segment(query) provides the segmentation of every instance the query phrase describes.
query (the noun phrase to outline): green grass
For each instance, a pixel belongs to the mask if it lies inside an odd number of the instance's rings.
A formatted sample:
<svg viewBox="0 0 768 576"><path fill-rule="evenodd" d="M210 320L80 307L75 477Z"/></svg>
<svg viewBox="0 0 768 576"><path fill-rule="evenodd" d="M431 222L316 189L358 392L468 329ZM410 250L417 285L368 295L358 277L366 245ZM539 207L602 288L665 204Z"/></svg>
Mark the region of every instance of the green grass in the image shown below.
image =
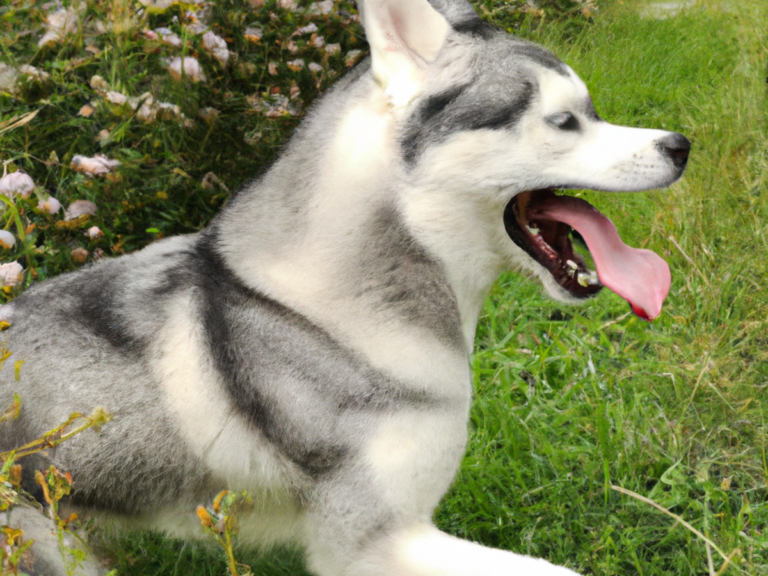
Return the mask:
<svg viewBox="0 0 768 576"><path fill-rule="evenodd" d="M607 291L583 306L569 309L546 299L538 287L510 273L497 281L478 329L470 447L457 480L434 517L441 529L482 543L540 556L586 573L658 575L717 574L724 560L705 544L687 527L648 504L610 489L618 485L652 500L705 534L726 555L738 549L725 573L768 574L768 410L768 295L763 287L768 271L768 137L765 75L768 58L768 6L761 0L730 2L727 9L708 1L670 20L639 18L642 2L606 2L591 25L578 17L525 20L504 10L505 2L483 1L486 16L552 48L584 78L601 115L612 122L681 131L695 143L686 177L668 190L642 194L584 194L614 221L626 242L656 250L672 267L673 285L662 316L650 325L628 314L627 303ZM277 89L287 95L295 82L306 105L319 90L308 69L295 73L282 65L278 77L265 74L265 63L302 58L325 66L320 91L334 80L347 50L364 47L356 25L338 17L314 18L328 42L340 42L342 53L332 57L302 44L297 56L276 45L309 18L265 7L252 13L235 1L213 10L217 33L229 38L239 61L223 70L200 49L199 38L189 38L188 53L198 52L210 82L174 83L162 69L162 60L181 51L143 40L137 30L98 38L80 31L68 45L36 50L37 35L16 36L43 13L27 4L0 10L0 43L6 62L35 64L52 74L49 82L25 84L17 97L0 95L1 120L40 108L37 119L0 137L0 158L26 170L64 203L82 197L96 202L100 212L86 224L99 224L106 237L87 242L80 231L55 226L62 219L35 212L36 201L20 207L32 229L27 253L40 277L76 267L68 255L77 246L116 254L140 247L160 236L197 230L227 201L226 190L201 186L202 177L211 170L232 190L272 160L296 117L269 119L256 112L246 97ZM226 567L217 551L142 533L110 542L109 547L122 574L221 575ZM178 105L195 126L169 120L143 125L127 109L106 105L87 84L94 73L131 97L148 90ZM299 574L301 558L290 552L273 555L243 551L238 558L263 575ZM67 168L72 155L100 152L122 160L123 166L109 178L90 179ZM240 39L243 28L258 22L265 28L265 42L251 45ZM118 1L90 4L86 19L129 6ZM145 21L150 28L170 24L176 8ZM221 111L212 125L198 118L196 112L209 105ZM88 119L75 116L82 104L96 99L96 113ZM93 138L103 129L113 136L99 144ZM102 50L96 57L83 50L92 42ZM44 165L54 150L60 161Z"/></svg>

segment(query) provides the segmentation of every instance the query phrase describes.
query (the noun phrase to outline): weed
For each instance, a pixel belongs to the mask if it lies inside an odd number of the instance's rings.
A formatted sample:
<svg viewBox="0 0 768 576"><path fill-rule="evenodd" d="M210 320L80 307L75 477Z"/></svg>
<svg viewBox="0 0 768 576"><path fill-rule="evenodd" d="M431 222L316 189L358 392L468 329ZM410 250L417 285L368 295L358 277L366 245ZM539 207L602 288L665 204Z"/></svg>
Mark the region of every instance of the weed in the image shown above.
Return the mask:
<svg viewBox="0 0 768 576"><path fill-rule="evenodd" d="M21 486L21 465L15 463L21 458L51 448L90 428L97 430L111 419L111 415L107 414L103 409L97 407L89 417L78 413L73 414L63 423L39 438L16 449L0 453L0 512L5 512L13 507L22 505L38 507L33 497L25 492ZM72 514L66 519L59 518L59 501L70 493L72 484L72 477L69 472L62 473L52 465L45 475L38 470L35 474L36 481L40 486L48 506L47 513L53 522L59 543L59 547L68 575L73 575L78 567L85 559L85 553L82 549L69 547L65 542L65 536L77 537L69 528L77 518L76 514ZM34 544L34 540L24 541L24 531L4 524L0 529L0 573L18 576L24 556ZM0 414L0 422L17 418L22 408L21 398L16 394L11 405ZM80 425L72 428L75 423Z"/></svg>
<svg viewBox="0 0 768 576"><path fill-rule="evenodd" d="M230 576L251 576L251 572L249 567L239 563L235 560L233 548L233 538L236 530L235 517L236 510L245 503L250 503L250 499L246 493L237 494L230 491L223 491L214 498L211 510L199 505L197 509L197 514L204 529L222 548L226 556L228 569Z"/></svg>

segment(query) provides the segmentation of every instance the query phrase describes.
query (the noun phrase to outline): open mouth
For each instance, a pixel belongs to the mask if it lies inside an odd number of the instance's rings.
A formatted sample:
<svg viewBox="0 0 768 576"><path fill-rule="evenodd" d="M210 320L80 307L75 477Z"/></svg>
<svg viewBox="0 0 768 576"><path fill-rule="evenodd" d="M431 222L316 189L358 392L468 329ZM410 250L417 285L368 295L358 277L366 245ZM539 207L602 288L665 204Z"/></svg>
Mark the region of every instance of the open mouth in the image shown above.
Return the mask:
<svg viewBox="0 0 768 576"><path fill-rule="evenodd" d="M564 195L556 195L553 188L518 193L507 205L504 214L504 223L508 236L534 260L550 272L560 286L575 298L586 298L596 294L604 286L626 299L636 315L649 320L658 316L671 284L671 276L667 263L652 251L632 248L622 242L612 221L583 199ZM584 258L573 249L570 235L575 230L584 238L597 270L590 270Z"/></svg>

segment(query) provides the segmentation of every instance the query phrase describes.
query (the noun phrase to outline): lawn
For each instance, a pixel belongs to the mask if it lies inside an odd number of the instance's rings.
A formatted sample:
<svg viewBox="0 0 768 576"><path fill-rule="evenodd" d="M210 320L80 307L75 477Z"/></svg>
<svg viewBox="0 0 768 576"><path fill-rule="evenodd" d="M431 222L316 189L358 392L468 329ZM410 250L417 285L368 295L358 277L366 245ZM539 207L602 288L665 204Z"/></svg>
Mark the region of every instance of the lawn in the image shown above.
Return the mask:
<svg viewBox="0 0 768 576"><path fill-rule="evenodd" d="M570 308L549 301L537 286L511 273L499 279L486 303L472 360L476 375L469 450L455 484L435 515L436 524L450 533L493 546L541 556L584 573L659 575L768 574L768 396L768 293L768 145L766 71L768 63L768 5L762 0L702 1L668 19L651 18L647 1L604 0L595 14L557 10L544 1L545 15L514 10L516 2L485 0L480 8L485 17L551 48L580 74L591 90L599 114L615 123L680 131L694 142L686 177L668 190L637 194L583 194L615 222L626 243L652 249L669 261L674 282L662 316L651 324L633 317L622 299L605 291L582 307ZM160 237L199 230L242 183L265 168L313 98L364 54L365 46L352 3L341 2L328 14L320 1L313 13L267 4L226 1L150 9L128 0L83 3L68 37L39 48L46 6L20 0L0 6L0 159L9 171L26 170L38 188L0 218L17 242L0 257L24 265L24 280L2 293L9 299L32 282L100 258L137 249ZM225 573L224 559L215 549L166 540L156 533L103 538L120 574L213 576ZM291 551L265 554L238 550L238 559L264 575L300 574L300 557ZM168 72L174 58L192 56L200 62L206 80L195 81L190 67L179 81ZM226 40L227 64L194 31L197 20ZM92 176L74 157L98 154L122 164ZM92 201L97 211L65 220L63 210L76 200ZM12 69L27 64L40 71L7 81ZM49 193L64 206L52 215Z"/></svg>

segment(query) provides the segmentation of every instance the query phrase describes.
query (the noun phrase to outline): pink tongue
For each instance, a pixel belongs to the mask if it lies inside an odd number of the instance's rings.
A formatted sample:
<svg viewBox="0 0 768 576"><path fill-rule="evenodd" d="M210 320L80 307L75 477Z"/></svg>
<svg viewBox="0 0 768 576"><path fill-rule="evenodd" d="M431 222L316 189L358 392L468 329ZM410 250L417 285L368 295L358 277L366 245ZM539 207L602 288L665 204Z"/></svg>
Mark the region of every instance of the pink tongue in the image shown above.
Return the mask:
<svg viewBox="0 0 768 576"><path fill-rule="evenodd" d="M567 224L578 231L586 242L597 268L597 273L601 283L628 301L636 315L651 320L660 314L663 302L670 288L671 276L669 267L663 259L650 250L631 248L622 242L613 223L585 200L568 196L553 196L529 209L529 219L534 219L538 215Z"/></svg>

